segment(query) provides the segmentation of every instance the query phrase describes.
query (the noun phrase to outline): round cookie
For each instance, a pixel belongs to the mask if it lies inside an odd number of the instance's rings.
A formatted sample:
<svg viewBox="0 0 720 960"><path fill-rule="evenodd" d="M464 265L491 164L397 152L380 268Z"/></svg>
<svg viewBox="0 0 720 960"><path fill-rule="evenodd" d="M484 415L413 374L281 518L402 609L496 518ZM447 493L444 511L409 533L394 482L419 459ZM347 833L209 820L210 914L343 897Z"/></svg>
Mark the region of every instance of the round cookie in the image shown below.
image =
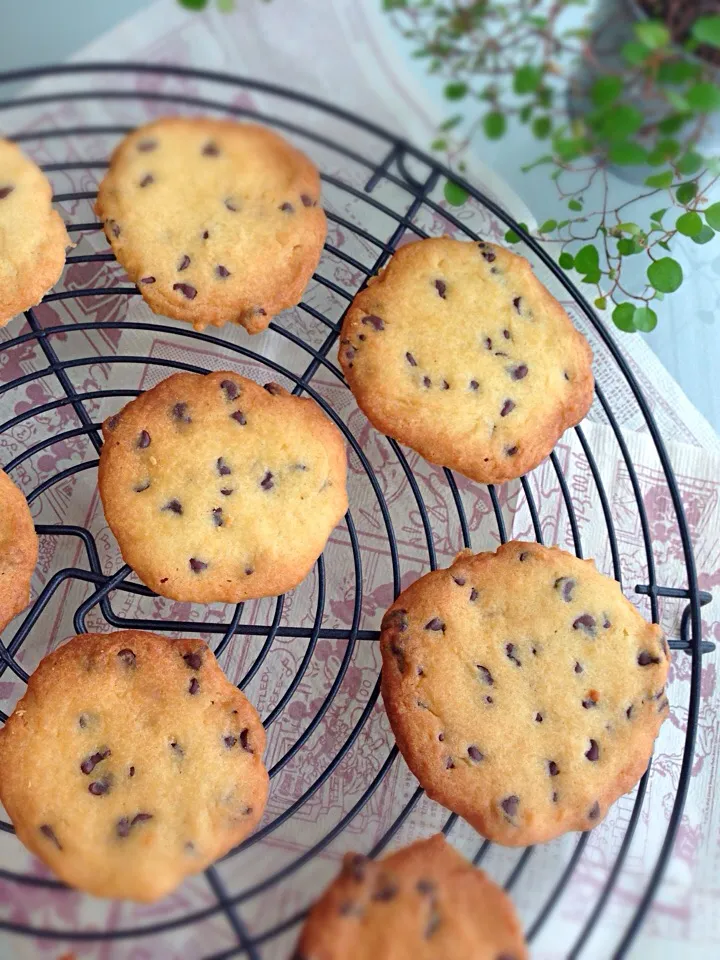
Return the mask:
<svg viewBox="0 0 720 960"><path fill-rule="evenodd" d="M297 303L319 260L327 230L325 215L319 203L320 181L317 170L308 158L268 128L228 120L176 117L160 119L134 131L114 151L107 174L100 185L96 207L115 255L154 312L192 323L196 330L236 322L253 334L264 330L276 313Z"/></svg>
<svg viewBox="0 0 720 960"><path fill-rule="evenodd" d="M429 796L464 818L485 837L510 847L543 842L569 831L586 830L600 823L612 803L634 786L647 768L655 739L669 710L665 692L670 650L659 626L647 623L623 595L617 582L598 573L592 561L582 561L559 549L512 541L492 553L461 553L450 568L425 574L400 595L382 621L382 695L400 751Z"/></svg>
<svg viewBox="0 0 720 960"><path fill-rule="evenodd" d="M106 517L124 558L146 585L163 596L178 600L235 602L283 593L302 581L319 557L330 534L347 510L345 447L342 436L313 400L294 397L277 384L260 385L230 371L205 375L181 373L169 377L104 422L98 484Z"/></svg>
<svg viewBox="0 0 720 960"><path fill-rule="evenodd" d="M201 871L247 836L260 820L267 798L268 776L262 761L266 735L254 707L225 677L210 650L200 639L175 640L139 631L121 631L115 633L77 636L43 659L30 679L26 693L0 733L0 797L21 841L69 884L97 896L153 901L171 892L185 876Z"/></svg>
<svg viewBox="0 0 720 960"><path fill-rule="evenodd" d="M7 475L0 469L0 632L19 613L28 606L30 599L30 583L37 562L38 552L38 542L31 513L24 495Z"/></svg>
<svg viewBox="0 0 720 960"><path fill-rule="evenodd" d="M375 428L416 450L429 461L454 469L479 482L494 483L518 477L541 463L566 429L582 420L592 403L591 347L571 322L564 309L536 279L528 261L502 247L483 242L471 243L445 237L418 241L402 247L383 270L354 299L342 326L339 354L340 364L358 404Z"/></svg>
<svg viewBox="0 0 720 960"><path fill-rule="evenodd" d="M58 280L64 267L66 248L72 244L60 214L52 208L52 187L38 166L13 143L0 139L0 326L4 326L17 314L39 303L44 295Z"/></svg>
<svg viewBox="0 0 720 960"><path fill-rule="evenodd" d="M429 839L418 841L377 862L359 855L347 854L340 874L310 911L292 960L464 960L526 960L528 954L517 916L509 897L482 872L474 868L438 834Z"/></svg>

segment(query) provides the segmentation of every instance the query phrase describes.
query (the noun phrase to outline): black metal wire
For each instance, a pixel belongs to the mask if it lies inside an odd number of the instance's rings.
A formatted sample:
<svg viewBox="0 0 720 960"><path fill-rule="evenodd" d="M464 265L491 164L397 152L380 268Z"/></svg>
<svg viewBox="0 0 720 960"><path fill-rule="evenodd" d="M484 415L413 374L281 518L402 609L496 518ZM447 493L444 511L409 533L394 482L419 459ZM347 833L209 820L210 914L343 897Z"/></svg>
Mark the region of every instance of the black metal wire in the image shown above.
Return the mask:
<svg viewBox="0 0 720 960"><path fill-rule="evenodd" d="M486 195L413 146L364 119L310 97L269 84L214 72L156 65L99 63L37 68L0 75L0 84L47 77L124 76L166 76L211 82L230 89L243 88L315 109L368 134L381 158L367 157L309 127L212 98L135 89L60 91L0 101L0 111L74 101L150 101L256 118L353 162L368 173L362 189L325 169L322 182L358 201L360 215L366 207L388 218L394 226L385 238L328 210L329 220L379 251L370 266L329 242L324 253L357 272L363 285L390 257L407 231L420 238L428 235L416 221L419 213L428 210L472 239L478 239L469 225L429 197L440 177L452 177L480 204L517 233L572 298L635 398L656 448L674 510L684 553L687 581L681 589L657 584L650 532L639 481L613 409L599 387L596 394L619 446L636 500L646 557L647 583L634 584L635 591L649 597L653 620L657 621L659 596L688 601L681 619L681 634L670 645L691 655L691 682L682 770L666 837L631 924L609 956L623 958L642 923L671 852L689 784L698 718L701 654L713 646L702 641L700 607L711 598L699 590L692 545L677 483L650 408L617 344L578 291L540 245ZM60 359L54 341L93 330L134 329L212 346L260 364L294 384L293 391L310 395L340 428L370 484L382 517L391 562L394 596L401 590L399 547L386 498L358 439L312 383L319 370L344 385L342 374L329 358L342 325L304 301L298 308L328 331L317 349L274 320L271 331L308 354L308 364L300 375L245 346L177 325L120 321L80 322L43 327L32 309L26 313L29 330L1 344L4 352L28 343L38 343L48 365L0 385L0 393L53 376L65 395L18 414L0 426L0 432L17 428L38 415L71 406L80 424L31 445L5 464L10 473L55 442L84 436L98 453L102 438L84 403L114 397L124 401L140 392L132 389L81 391L74 386L69 372L91 364L139 364L205 372L203 367L177 360L115 355ZM304 729L268 771L274 779L313 737L341 688L360 641L376 641L377 631L360 629L363 600L362 550L350 511L344 520L355 571L352 621L348 629L323 627L327 584L323 557L316 568L317 598L313 627L282 626L283 598L278 598L271 624L242 623L243 605L238 605L227 623L201 624L202 631L219 635L215 650L219 657L238 635L262 638L261 648L239 684L248 685L260 669L278 637L293 637L308 643L295 674L264 721L268 729L281 717L307 673L320 638L343 641L346 647L326 696ZM306 910L250 933L238 908L300 870L343 832L368 802L398 760L394 745L353 807L305 852L239 893L229 894L219 864L205 873L215 901L211 906L160 922L108 931L59 929L0 920L0 929L42 938L99 941L155 935L223 913L238 943L206 960L242 955L259 960L262 946L296 926ZM197 622L118 616L111 605L114 593L153 597L147 588L128 580L128 566L109 575L103 571L93 535L80 525L45 525L36 527L40 536L79 538L88 568L68 567L52 575L8 643L0 641L0 677L8 669L25 682L28 675L16 658L41 614L61 586L71 580L87 584L90 592L75 612L75 629L85 629L85 617L97 606L111 627L196 632ZM301 795L225 858L229 860L269 836L293 818L348 758L377 706L379 678L351 730L327 765ZM630 823L597 902L588 905L588 915L567 957L577 958L602 915L624 865L641 812L649 774L638 787ZM428 566L435 568L437 561L431 517L409 461L396 441L386 440L406 479L424 535ZM621 582L622 567L610 504L595 458L581 426L575 429L596 487L607 532L614 575ZM528 928L528 940L534 940L563 895L586 846L588 834L582 834L550 895ZM131 129L124 125L98 125L21 131L13 139L23 142L65 137L118 136ZM378 856L408 820L424 794L418 786L368 853ZM136 287L118 286L55 291L44 302L60 302L89 297L137 296ZM557 476L577 555L582 556L580 532L571 496L556 453L549 458ZM27 493L31 503L65 479L97 467L97 458L68 466ZM456 509L462 546L471 547L470 531L457 481L447 468L443 474ZM543 517L526 477L520 479L536 539L543 541ZM26 885L62 891L63 885L55 880L0 870L0 878ZM48 173L106 168L106 159L43 164ZM371 194L383 183L400 189L407 202L400 212ZM520 883L527 863L537 854L530 848L519 854L505 885L509 891ZM502 543L507 537L500 493L491 485L487 491ZM318 271L313 280L348 304L358 288L347 290ZM111 262L111 252L67 257L70 264ZM57 193L56 202L94 199L95 191ZM72 233L100 230L101 224L91 221L67 225ZM424 180L408 172L408 158L424 166ZM482 842L472 862L480 864L492 845ZM459 819L453 814L447 818L442 832L449 834ZM12 833L12 826L0 821L0 830Z"/></svg>

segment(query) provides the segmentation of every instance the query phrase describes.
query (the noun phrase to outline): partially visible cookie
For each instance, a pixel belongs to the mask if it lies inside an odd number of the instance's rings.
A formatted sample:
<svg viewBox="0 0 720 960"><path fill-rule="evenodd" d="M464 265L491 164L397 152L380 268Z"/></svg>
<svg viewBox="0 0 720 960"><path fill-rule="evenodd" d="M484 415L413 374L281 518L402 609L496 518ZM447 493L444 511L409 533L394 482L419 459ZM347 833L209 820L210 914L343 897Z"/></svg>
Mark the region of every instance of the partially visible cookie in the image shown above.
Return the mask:
<svg viewBox="0 0 720 960"><path fill-rule="evenodd" d="M339 352L341 367L362 411L377 429L416 450L428 460L456 470L479 482L495 483L520 476L541 463L565 430L579 422L589 410L593 396L592 355L586 339L574 328L566 312L535 277L528 261L504 248L483 242L471 243L444 237L419 241L402 247L383 271L356 296L343 322Z"/></svg>
<svg viewBox="0 0 720 960"><path fill-rule="evenodd" d="M258 823L267 799L268 777L262 761L266 733L254 708L223 674L209 648L199 639L175 640L139 631L123 631L109 634L77 636L43 659L29 681L27 692L0 733L0 797L21 841L70 885L98 896L151 901L170 893L187 875L199 872L246 837Z"/></svg>
<svg viewBox="0 0 720 960"><path fill-rule="evenodd" d="M173 117L160 119L134 131L115 149L108 172L100 185L96 207L115 255L154 312L192 323L196 329L236 322L253 334L265 329L276 313L297 303L320 258L326 232L326 218L319 203L320 181L317 170L307 157L274 132L261 126L207 118Z"/></svg>
<svg viewBox="0 0 720 960"><path fill-rule="evenodd" d="M383 699L401 753L430 797L462 816L486 838L511 846L544 842L565 832L592 828L602 820L611 804L634 786L647 768L654 741L669 710L665 687L671 654L660 627L646 622L623 595L617 582L598 573L592 561L582 561L559 549L512 541L492 553L461 553L450 568L426 574L402 593L384 617L381 634Z"/></svg>
<svg viewBox="0 0 720 960"><path fill-rule="evenodd" d="M342 871L311 910L304 927L293 960L472 960L526 960L528 954L518 919L508 896L482 872L476 869L451 847L440 834L417 842L375 862L359 855L346 854Z"/></svg>
<svg viewBox="0 0 720 960"><path fill-rule="evenodd" d="M277 384L260 385L230 371L202 375L182 373L171 376L130 403L103 424L104 443L99 464L99 487L105 514L125 559L145 584L158 593L177 600L235 602L287 592L304 579L323 550L328 537L347 509L345 448L342 436L313 400L294 397Z"/></svg>
<svg viewBox="0 0 720 960"><path fill-rule="evenodd" d="M24 495L6 474L0 469L0 631L29 604L31 579L37 562L38 552L38 542L31 513Z"/></svg>
<svg viewBox="0 0 720 960"><path fill-rule="evenodd" d="M52 208L52 188L42 171L14 143L0 139L0 327L4 325L17 314L39 303L44 295L59 279L65 264L66 248L72 244L60 214Z"/></svg>

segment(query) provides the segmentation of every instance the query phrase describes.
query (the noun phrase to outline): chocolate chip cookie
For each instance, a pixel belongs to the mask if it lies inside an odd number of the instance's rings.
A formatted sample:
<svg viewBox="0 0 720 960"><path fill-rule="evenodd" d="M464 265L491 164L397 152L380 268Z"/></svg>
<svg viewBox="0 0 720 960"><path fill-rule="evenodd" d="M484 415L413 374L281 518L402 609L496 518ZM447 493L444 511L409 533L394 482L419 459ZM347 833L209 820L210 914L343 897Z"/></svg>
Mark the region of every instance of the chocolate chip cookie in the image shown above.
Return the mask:
<svg viewBox="0 0 720 960"><path fill-rule="evenodd" d="M347 509L345 448L342 436L313 400L294 397L276 383L258 384L230 371L203 375L180 373L169 377L105 421L99 469L99 487L106 517L125 559L147 586L164 596L177 600L237 602L286 592L304 579L321 553L330 534Z"/></svg>
<svg viewBox="0 0 720 960"><path fill-rule="evenodd" d="M44 294L58 281L65 263L66 247L72 246L62 219L52 206L52 188L46 177L34 162L24 155L18 147L9 141L0 139L0 326L4 326L16 315L40 302Z"/></svg>
<svg viewBox="0 0 720 960"><path fill-rule="evenodd" d="M419 241L400 248L385 269L353 301L342 326L339 361L360 408L378 430L413 448L431 462L450 467L479 482L496 483L520 476L538 465L566 429L582 420L591 405L593 391L592 356L588 342L573 326L564 309L536 279L528 261L502 247L483 242L471 243L445 237Z"/></svg>
<svg viewBox="0 0 720 960"><path fill-rule="evenodd" d="M258 823L267 800L268 778L262 759L266 735L254 708L223 674L209 648L199 639L175 640L139 631L124 631L102 635L78 635L43 659L29 680L28 689L0 734L0 797L21 841L70 885L98 896L153 901L171 892L187 875L199 872L246 837Z"/></svg>
<svg viewBox="0 0 720 960"><path fill-rule="evenodd" d="M356 853L346 855L341 873L310 911L293 960L461 960L526 960L528 954L517 916L508 896L482 872L474 868L446 842L441 834L408 846L375 863Z"/></svg>
<svg viewBox="0 0 720 960"><path fill-rule="evenodd" d="M320 258L326 232L326 219L319 202L320 184L318 172L308 158L271 130L256 125L204 118L163 118L136 130L123 140L112 156L109 171L100 185L96 207L115 255L154 312L192 323L196 329L236 322L253 334L264 330L276 313L297 303Z"/></svg>
<svg viewBox="0 0 720 960"><path fill-rule="evenodd" d="M381 636L383 697L397 743L411 770L432 798L462 816L486 838L511 846L544 842L565 832L592 828L602 820L611 804L634 786L647 768L655 738L669 710L665 687L671 653L659 626L647 623L623 595L617 582L598 573L593 562L580 560L559 549L512 541L492 553L461 553L450 568L426 574L402 593L384 617Z"/></svg>
<svg viewBox="0 0 720 960"><path fill-rule="evenodd" d="M7 624L28 605L30 597L30 583L37 562L38 552L38 542L28 504L20 490L4 472L0 469L0 630L4 629Z"/></svg>

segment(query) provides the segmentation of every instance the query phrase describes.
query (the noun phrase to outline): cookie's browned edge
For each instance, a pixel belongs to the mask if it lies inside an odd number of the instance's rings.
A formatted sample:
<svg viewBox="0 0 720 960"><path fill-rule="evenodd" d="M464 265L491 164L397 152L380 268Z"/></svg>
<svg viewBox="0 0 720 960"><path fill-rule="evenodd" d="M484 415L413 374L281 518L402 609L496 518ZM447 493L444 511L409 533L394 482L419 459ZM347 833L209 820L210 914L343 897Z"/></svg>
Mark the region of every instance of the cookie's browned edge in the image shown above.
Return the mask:
<svg viewBox="0 0 720 960"><path fill-rule="evenodd" d="M2 519L0 525L5 525L7 529L3 556L0 560L0 632L19 613L28 606L30 599L30 585L38 557L38 541L32 517L26 499L20 490L4 472L0 469L0 505L2 509Z"/></svg>

